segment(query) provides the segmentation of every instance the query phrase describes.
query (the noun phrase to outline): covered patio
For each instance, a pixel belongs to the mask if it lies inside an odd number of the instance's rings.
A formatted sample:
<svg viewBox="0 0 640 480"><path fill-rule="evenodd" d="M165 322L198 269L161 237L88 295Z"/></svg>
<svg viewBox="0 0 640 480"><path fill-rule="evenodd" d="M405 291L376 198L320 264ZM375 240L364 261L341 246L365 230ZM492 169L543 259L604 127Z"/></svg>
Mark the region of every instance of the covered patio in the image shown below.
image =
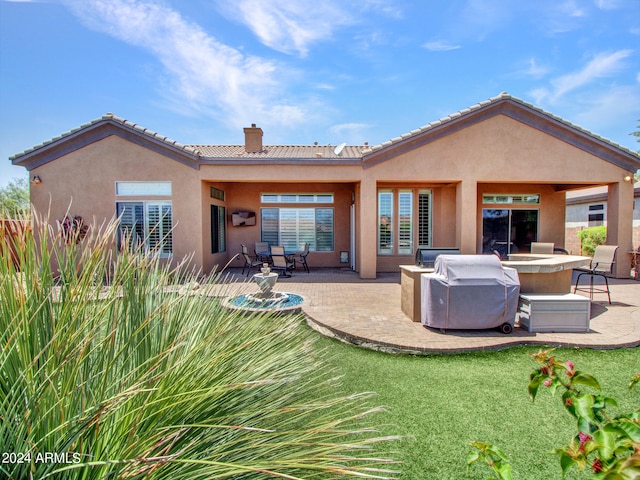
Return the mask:
<svg viewBox="0 0 640 480"><path fill-rule="evenodd" d="M506 335L494 330L449 330L445 333L424 327L419 323L412 322L401 310L401 296L400 273L381 273L376 279L364 280L356 273L348 269L330 268L313 269L311 273L297 272L290 278L280 279L274 290L299 294L304 297L303 310L311 327L326 335L367 348L395 353L420 354L443 354L482 350L501 349L519 345L530 345L576 347L603 349L640 346L640 282L634 280L610 279L612 304L608 304L606 295L597 293L591 307L590 331L586 333L531 333L516 327L512 334ZM236 287L243 291L254 291L257 287L253 282L249 283L237 268L231 268L229 272L229 280L237 283Z"/></svg>

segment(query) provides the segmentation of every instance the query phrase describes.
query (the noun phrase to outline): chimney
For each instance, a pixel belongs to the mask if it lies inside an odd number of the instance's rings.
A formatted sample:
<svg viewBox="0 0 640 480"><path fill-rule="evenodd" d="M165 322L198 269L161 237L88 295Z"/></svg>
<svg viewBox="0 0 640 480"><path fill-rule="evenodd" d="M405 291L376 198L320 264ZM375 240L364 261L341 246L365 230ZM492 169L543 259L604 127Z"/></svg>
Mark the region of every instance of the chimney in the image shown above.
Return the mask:
<svg viewBox="0 0 640 480"><path fill-rule="evenodd" d="M245 138L245 151L248 153L255 153L259 152L263 150L262 139L263 133L262 129L256 126L256 124L252 124L250 128L244 128Z"/></svg>

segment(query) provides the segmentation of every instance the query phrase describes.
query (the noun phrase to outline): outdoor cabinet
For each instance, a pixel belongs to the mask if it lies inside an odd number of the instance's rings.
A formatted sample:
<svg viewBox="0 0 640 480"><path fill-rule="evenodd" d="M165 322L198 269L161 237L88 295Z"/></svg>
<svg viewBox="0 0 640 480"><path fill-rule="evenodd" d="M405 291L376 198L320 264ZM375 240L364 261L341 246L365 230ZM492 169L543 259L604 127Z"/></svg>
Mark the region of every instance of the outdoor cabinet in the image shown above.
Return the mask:
<svg viewBox="0 0 640 480"><path fill-rule="evenodd" d="M556 295L552 294L521 294L519 298L519 316L520 326L530 332L588 332L590 319L590 300L584 296L573 294Z"/></svg>

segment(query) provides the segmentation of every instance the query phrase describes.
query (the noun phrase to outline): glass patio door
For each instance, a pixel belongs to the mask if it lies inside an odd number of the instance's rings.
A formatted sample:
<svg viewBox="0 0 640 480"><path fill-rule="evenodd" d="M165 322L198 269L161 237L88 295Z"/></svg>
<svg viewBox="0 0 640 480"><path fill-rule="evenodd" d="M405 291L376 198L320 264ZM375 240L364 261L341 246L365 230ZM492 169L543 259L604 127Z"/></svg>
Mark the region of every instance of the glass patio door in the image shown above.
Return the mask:
<svg viewBox="0 0 640 480"><path fill-rule="evenodd" d="M518 209L483 209L483 253L492 253L497 252L505 259L510 253L526 252L530 251L530 244L538 240L538 210Z"/></svg>

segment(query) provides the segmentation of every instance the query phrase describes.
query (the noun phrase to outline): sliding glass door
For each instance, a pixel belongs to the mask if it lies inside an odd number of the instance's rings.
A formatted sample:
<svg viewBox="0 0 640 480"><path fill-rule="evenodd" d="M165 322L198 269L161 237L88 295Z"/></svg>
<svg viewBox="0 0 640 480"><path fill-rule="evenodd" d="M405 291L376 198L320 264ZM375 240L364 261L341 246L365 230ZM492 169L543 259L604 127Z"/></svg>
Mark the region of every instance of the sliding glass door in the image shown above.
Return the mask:
<svg viewBox="0 0 640 480"><path fill-rule="evenodd" d="M526 209L483 209L483 253L499 253L501 257L506 258L510 253L529 252L531 243L538 240L538 221L539 211Z"/></svg>

